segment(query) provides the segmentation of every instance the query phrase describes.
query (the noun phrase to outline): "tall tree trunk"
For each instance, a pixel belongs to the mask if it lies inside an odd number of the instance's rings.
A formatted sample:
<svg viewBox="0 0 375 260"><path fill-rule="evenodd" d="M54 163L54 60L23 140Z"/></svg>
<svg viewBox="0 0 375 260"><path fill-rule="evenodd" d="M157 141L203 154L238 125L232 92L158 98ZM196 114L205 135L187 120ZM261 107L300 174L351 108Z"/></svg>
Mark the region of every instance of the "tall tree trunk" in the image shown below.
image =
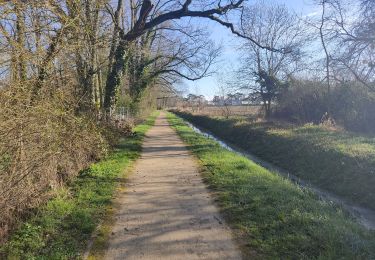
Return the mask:
<svg viewBox="0 0 375 260"><path fill-rule="evenodd" d="M103 88L104 84L103 79L103 72L101 67L99 65L98 69L97 77L98 79L98 97L99 107L100 109L103 108L104 98ZM97 63L99 64L99 56L97 53Z"/></svg>
<svg viewBox="0 0 375 260"><path fill-rule="evenodd" d="M116 105L118 90L120 87L121 81L125 67L126 63L126 54L128 43L123 41L119 43L119 44L115 51L114 60L111 70L108 75L106 82L106 86L104 98L104 108L107 112Z"/></svg>
<svg viewBox="0 0 375 260"><path fill-rule="evenodd" d="M114 26L111 45L109 56L108 73L111 69L111 65L112 66L115 53L117 47L120 29L121 28L120 26L123 9L123 1L125 0L118 0L117 4L117 8L114 15Z"/></svg>
<svg viewBox="0 0 375 260"><path fill-rule="evenodd" d="M35 34L35 50L37 54L38 58L41 52L42 54L42 49L41 28L41 24L40 13L39 13L37 8L33 11L35 12L34 14L35 18L34 29L33 27ZM40 73L40 60L38 60L37 65L37 72Z"/></svg>
<svg viewBox="0 0 375 260"><path fill-rule="evenodd" d="M270 115L270 102L266 99L264 97L263 102L263 104L265 112L265 119L269 119Z"/></svg>
<svg viewBox="0 0 375 260"><path fill-rule="evenodd" d="M320 39L323 47L326 59L325 66L326 71L327 89L327 112L329 117L331 117L331 90L330 71L330 57L326 43L324 37L324 26L325 22L326 4L326 0L322 0L322 9L321 24L319 28Z"/></svg>
<svg viewBox="0 0 375 260"><path fill-rule="evenodd" d="M87 81L87 89L89 105L90 106L96 107L98 103L98 98L97 91L98 87L97 72L98 68L97 59L97 37L98 25L99 9L94 0L94 6L90 5L92 1L87 1L85 6L86 10L86 21L89 28L88 42L89 48L89 54L88 52L89 58L88 63L89 71Z"/></svg>
<svg viewBox="0 0 375 260"><path fill-rule="evenodd" d="M120 25L121 21L123 4L123 0L118 0L114 18L114 26L112 39L109 57L109 61L107 77L104 92L103 102L103 106L104 110L108 112L114 105L116 101L116 92L120 85L122 74L123 68L125 65L125 58L126 48L121 41L119 44L120 32Z"/></svg>
<svg viewBox="0 0 375 260"><path fill-rule="evenodd" d="M24 8L23 4L18 2L19 1L15 1L14 8L14 9L16 16L16 34L17 48L15 51L14 55L16 55L15 61L16 61L15 67L16 71L14 75L16 79L22 82L26 81L27 75L26 63L25 54L25 27Z"/></svg>

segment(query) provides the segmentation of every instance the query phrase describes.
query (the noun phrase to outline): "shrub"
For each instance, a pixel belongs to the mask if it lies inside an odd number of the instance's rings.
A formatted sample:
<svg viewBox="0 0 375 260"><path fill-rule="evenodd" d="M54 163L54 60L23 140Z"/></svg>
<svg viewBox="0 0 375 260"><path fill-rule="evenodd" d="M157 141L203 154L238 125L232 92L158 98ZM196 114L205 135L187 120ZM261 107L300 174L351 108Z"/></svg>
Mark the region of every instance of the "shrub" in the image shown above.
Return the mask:
<svg viewBox="0 0 375 260"><path fill-rule="evenodd" d="M10 88L0 91L0 101L2 105L0 109L0 234L0 243L4 241L8 233L14 226L19 218L29 210L46 201L51 192L73 177L77 175L80 170L88 166L90 162L97 160L106 152L107 146L96 123L83 115L79 115L68 102L72 102L66 90L62 89L49 96L31 102L27 93L22 91L18 88Z"/></svg>
<svg viewBox="0 0 375 260"><path fill-rule="evenodd" d="M304 123L308 122L319 123L321 118L327 110L327 100L325 92L323 91L324 85L316 82L310 81L303 81L296 82L296 81L291 84L289 88L284 91L279 97L278 103L276 105L274 113L274 116L289 120L290 121L298 123Z"/></svg>
<svg viewBox="0 0 375 260"><path fill-rule="evenodd" d="M347 83L338 84L332 88L331 93L330 112L335 122L349 130L361 132L373 132L375 128L375 93L363 86L352 82L345 82ZM274 110L274 116L280 118L297 123L307 123L311 122L316 124L320 123L322 118L327 111L328 98L326 85L320 82L312 81L294 81L289 88L282 93Z"/></svg>

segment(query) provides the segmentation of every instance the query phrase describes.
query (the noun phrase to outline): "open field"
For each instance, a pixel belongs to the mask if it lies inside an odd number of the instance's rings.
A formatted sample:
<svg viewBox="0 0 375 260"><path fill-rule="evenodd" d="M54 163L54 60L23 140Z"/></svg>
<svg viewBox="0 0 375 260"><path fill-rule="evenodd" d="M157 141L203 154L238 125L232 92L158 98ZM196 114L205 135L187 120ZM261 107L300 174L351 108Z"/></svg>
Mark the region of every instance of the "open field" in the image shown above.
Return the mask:
<svg viewBox="0 0 375 260"><path fill-rule="evenodd" d="M30 219L26 220L12 236L8 242L0 248L0 258L21 259L80 259L92 233L103 219L108 218L112 211L111 206L111 201L117 187L123 182L124 178L129 171L129 166L139 157L144 134L154 123L156 113L144 123L139 125L134 129L137 134L132 137L123 138L115 149L106 159L94 164L86 170L82 171L78 177L67 187L57 191L55 197L45 205L35 211ZM105 241L108 231L102 228L97 237L103 236Z"/></svg>
<svg viewBox="0 0 375 260"><path fill-rule="evenodd" d="M284 169L313 185L340 196L349 202L369 208L375 209L375 176L374 172L375 166L375 138L339 131L334 131L318 126L307 125L303 126L288 126L271 123L252 123L242 118L233 118L227 119L223 118L203 116L195 116L185 113L178 114L195 124L210 131L219 137L236 145L275 165Z"/></svg>
<svg viewBox="0 0 375 260"><path fill-rule="evenodd" d="M259 114L259 112L261 108L261 106L240 105L242 106L206 106L199 108L193 107L195 108L189 107L185 108L184 111L189 112L195 114L211 116L249 116L253 117Z"/></svg>
<svg viewBox="0 0 375 260"><path fill-rule="evenodd" d="M259 259L373 259L375 255L375 233L366 230L352 219L340 208L319 199L316 195L265 169L245 158L223 148L214 141L196 133L181 120L172 114L169 114L169 122L186 143L190 145L191 151L198 157L203 168L205 181L216 193L222 210L228 222L234 229L243 247L256 251Z"/></svg>

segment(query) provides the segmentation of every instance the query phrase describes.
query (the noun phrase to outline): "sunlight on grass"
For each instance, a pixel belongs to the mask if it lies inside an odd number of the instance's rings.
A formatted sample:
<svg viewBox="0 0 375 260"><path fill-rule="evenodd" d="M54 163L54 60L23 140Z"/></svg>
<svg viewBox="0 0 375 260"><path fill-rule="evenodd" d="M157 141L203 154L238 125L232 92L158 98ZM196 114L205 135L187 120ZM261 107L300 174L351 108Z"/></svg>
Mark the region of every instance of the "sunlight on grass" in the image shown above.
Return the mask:
<svg viewBox="0 0 375 260"><path fill-rule="evenodd" d="M139 157L144 136L148 129L153 125L157 114L153 113L146 122L135 127L136 135L131 137L123 138L115 149L106 159L94 164L89 168L81 172L79 176L67 187L59 189L56 193L54 198L50 200L47 204L36 211L34 215L16 231L8 242L0 250L6 258L17 259L75 259L80 257L98 223L110 213L113 195L120 182L126 177L130 165Z"/></svg>
<svg viewBox="0 0 375 260"><path fill-rule="evenodd" d="M214 118L206 116L193 115L186 113L177 113L181 116L195 124L208 130L218 137L239 147L289 172L307 182L324 190L340 196L350 203L370 208L375 210L375 194L374 190L375 184L375 138L370 136L363 136L343 131L333 131L320 126L308 125L303 126L283 125L277 123L257 122L248 122L244 123L243 119L233 118ZM241 124L236 123L241 120Z"/></svg>

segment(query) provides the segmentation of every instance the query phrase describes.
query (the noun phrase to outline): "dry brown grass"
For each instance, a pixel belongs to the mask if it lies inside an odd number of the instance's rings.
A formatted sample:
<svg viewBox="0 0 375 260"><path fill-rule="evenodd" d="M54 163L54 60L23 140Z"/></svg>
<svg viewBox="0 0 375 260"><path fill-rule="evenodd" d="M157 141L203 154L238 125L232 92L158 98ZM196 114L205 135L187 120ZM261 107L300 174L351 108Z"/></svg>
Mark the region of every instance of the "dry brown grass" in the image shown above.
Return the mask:
<svg viewBox="0 0 375 260"><path fill-rule="evenodd" d="M35 100L31 105L26 85L22 88L13 86L8 89L0 91L0 140L0 243L5 241L7 235L21 217L27 216L28 211L46 201L52 191L70 179L91 162L98 159L105 151L106 144L95 122L79 115L66 104L74 99L67 98L67 89L58 90L53 95Z"/></svg>
<svg viewBox="0 0 375 260"><path fill-rule="evenodd" d="M199 108L194 107L194 109L189 107L187 107L183 110L186 111L193 113L191 114L210 116L257 116L260 114L261 110L261 106L248 106L242 105L244 106L207 106Z"/></svg>

